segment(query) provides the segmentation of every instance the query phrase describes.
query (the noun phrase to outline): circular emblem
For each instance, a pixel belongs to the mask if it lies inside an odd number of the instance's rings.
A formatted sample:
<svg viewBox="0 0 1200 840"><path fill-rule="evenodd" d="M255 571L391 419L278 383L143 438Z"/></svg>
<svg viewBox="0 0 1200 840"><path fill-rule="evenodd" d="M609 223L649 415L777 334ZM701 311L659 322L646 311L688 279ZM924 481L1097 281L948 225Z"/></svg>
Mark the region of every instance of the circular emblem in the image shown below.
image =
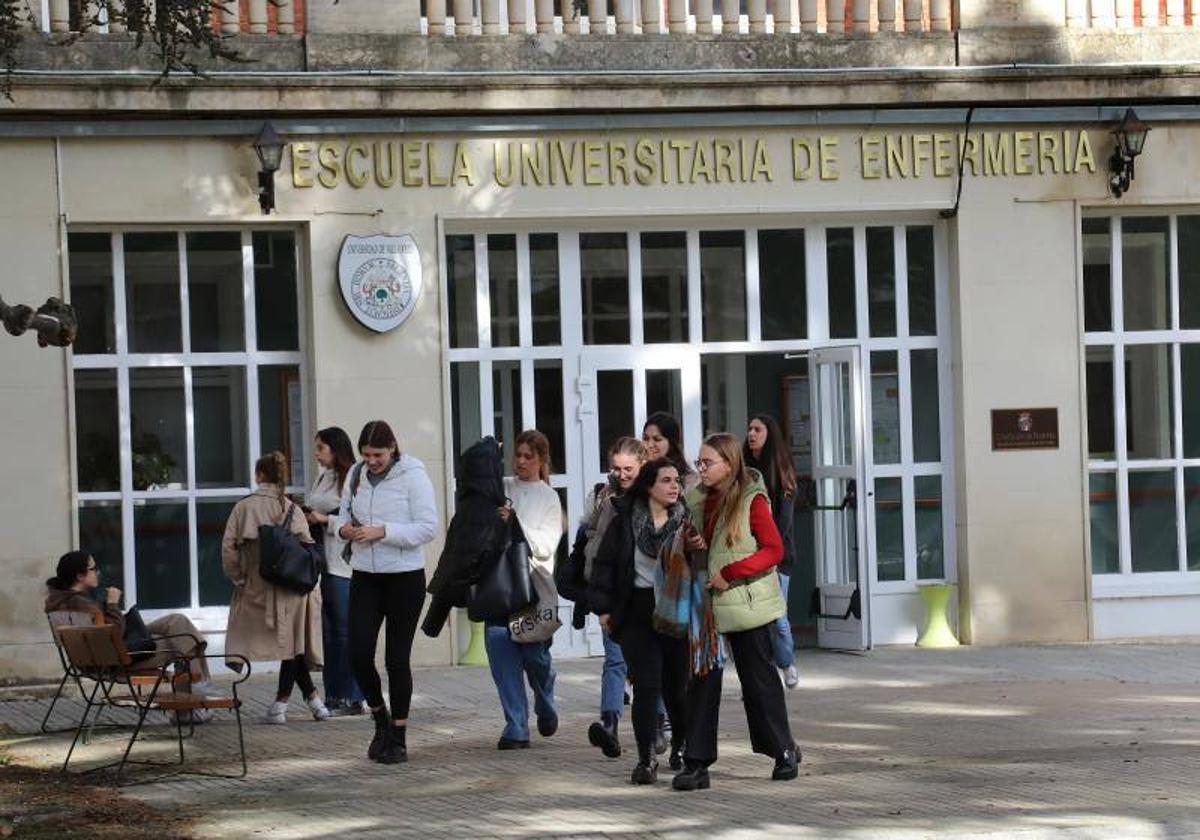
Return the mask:
<svg viewBox="0 0 1200 840"><path fill-rule="evenodd" d="M368 317L380 320L387 320L401 316L413 300L413 286L406 269L392 258L372 258L364 261L353 273L350 282L351 297L355 306Z"/></svg>

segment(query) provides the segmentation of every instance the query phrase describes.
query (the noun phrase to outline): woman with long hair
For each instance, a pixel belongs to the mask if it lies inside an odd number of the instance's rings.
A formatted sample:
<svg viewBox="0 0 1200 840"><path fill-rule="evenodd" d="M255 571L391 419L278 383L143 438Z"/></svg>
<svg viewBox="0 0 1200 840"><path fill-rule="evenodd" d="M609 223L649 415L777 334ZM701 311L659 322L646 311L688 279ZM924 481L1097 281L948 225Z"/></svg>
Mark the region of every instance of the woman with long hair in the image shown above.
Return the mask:
<svg viewBox="0 0 1200 840"><path fill-rule="evenodd" d="M787 439L778 423L771 415L759 413L751 416L743 447L743 456L747 466L758 470L766 487L775 523L783 542L783 558L777 567L780 585L785 604L788 598L790 576L795 557L793 529L794 505L797 482ZM795 648L789 617L786 613L777 620L772 638L775 666L784 672L784 683L790 690L797 687L799 679L795 663Z"/></svg>
<svg viewBox="0 0 1200 840"><path fill-rule="evenodd" d="M554 696L555 675L550 654L551 640L522 644L512 640L507 622L487 622L485 629L485 646L505 719L505 726L497 744L499 750L525 749L529 747L528 699L525 690L525 678L533 691L538 733L548 738L557 731L559 721ZM552 589L554 556L564 530L563 513L558 494L549 484L551 466L549 440L540 430L525 430L516 437L513 454L514 476L504 477L504 487L509 503L500 509L500 514L506 521L515 516L528 546L530 572Z"/></svg>
<svg viewBox="0 0 1200 840"><path fill-rule="evenodd" d="M323 547L324 571L321 577L322 621L325 662L323 677L326 705L332 716L363 714L363 695L353 675L349 655L349 594L352 569L342 554L345 543L328 525L330 516L338 512L345 483L356 459L350 438L341 427L327 427L315 433L314 456L320 471L306 499L305 512L314 540Z"/></svg>
<svg viewBox="0 0 1200 840"><path fill-rule="evenodd" d="M614 502L630 490L647 458L645 445L638 439L631 437L620 437L609 449L609 481L596 486L589 494L585 507L586 513L582 524L586 541L584 548L585 564L585 579L589 579L604 535L615 515ZM627 668L622 649L607 630L602 627L604 658L601 680L600 720L592 723L588 731L589 742L601 750L606 757L615 758L621 755L618 727L624 704Z"/></svg>
<svg viewBox="0 0 1200 840"><path fill-rule="evenodd" d="M642 441L646 446L648 460L667 459L676 467L685 492L696 486L698 482L698 476L689 463L684 450L681 425L674 416L666 412L660 411L650 414L643 426Z"/></svg>
<svg viewBox="0 0 1200 840"><path fill-rule="evenodd" d="M316 587L310 593L298 593L263 580L259 573L259 528L264 525L279 525L287 521L289 530L303 543L313 542L306 519L285 494L288 478L288 462L283 452L275 451L263 455L255 464L256 491L233 506L222 540L222 569L234 585L224 646L228 652L243 655L251 661L280 661L277 693L262 722L284 725L292 688L298 684L314 720L325 720L330 716L313 682L310 671L322 668L321 593Z"/></svg>
<svg viewBox="0 0 1200 840"><path fill-rule="evenodd" d="M359 435L357 448L362 459L350 472L337 514L329 517L329 527L347 542L351 575L349 598L349 637L351 668L374 717L375 732L367 751L370 760L389 765L407 760L406 730L413 688L410 660L412 646L425 595L424 547L435 538L439 523L433 488L422 462L401 450L395 435L385 420L368 421ZM389 714L375 660L379 632L385 624L385 658L391 707Z"/></svg>
<svg viewBox="0 0 1200 840"><path fill-rule="evenodd" d="M587 604L598 614L602 628L622 646L633 689L632 716L639 757L630 779L633 784L653 784L657 779L658 762L654 758L659 730L657 717L660 699L664 701L675 731L685 732L684 720L688 651L687 640L664 636L655 631L653 620L662 553L687 519L687 507L680 501L681 491L678 470L665 458L646 463L628 492L614 502L615 517L605 533L589 581Z"/></svg>
<svg viewBox="0 0 1200 840"><path fill-rule="evenodd" d="M773 624L786 610L775 569L783 554L782 540L775 526L766 489L758 472L745 466L737 438L723 433L711 435L703 443L696 464L701 484L686 495L691 523L686 542L692 552L704 552L708 588L711 594L707 617L729 645L738 672L753 751L775 758L772 780L788 780L797 777L800 754L790 732L784 693L773 662L771 637ZM688 722L683 770L672 780L675 790L694 790L710 787L708 768L717 758L717 731L723 668L717 667L693 678L688 694Z"/></svg>

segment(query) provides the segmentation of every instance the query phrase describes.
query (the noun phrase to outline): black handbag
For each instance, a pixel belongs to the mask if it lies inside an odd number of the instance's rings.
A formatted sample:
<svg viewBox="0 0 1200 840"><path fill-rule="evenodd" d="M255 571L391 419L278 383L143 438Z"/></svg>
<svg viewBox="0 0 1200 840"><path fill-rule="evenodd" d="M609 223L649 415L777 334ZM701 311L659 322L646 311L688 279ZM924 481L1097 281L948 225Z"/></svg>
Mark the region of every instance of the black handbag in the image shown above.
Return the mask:
<svg viewBox="0 0 1200 840"><path fill-rule="evenodd" d="M586 527L581 525L577 531L574 545L568 553L566 549L566 534L562 537L556 554L554 572L554 581L559 595L575 603L582 603L586 597L587 583L584 575L585 565L585 549L587 542Z"/></svg>
<svg viewBox="0 0 1200 840"><path fill-rule="evenodd" d="M128 652L134 662L144 661L156 652L156 645L141 615L138 606L134 605L127 610L124 616L124 624L123 641Z"/></svg>
<svg viewBox="0 0 1200 840"><path fill-rule="evenodd" d="M290 503L282 525L262 525L259 529L259 574L264 581L301 594L306 594L314 589L319 581L323 558L315 543L303 544L290 530L290 521L297 507Z"/></svg>
<svg viewBox="0 0 1200 840"><path fill-rule="evenodd" d="M510 537L506 546L484 572L478 583L473 586L468 606L468 616L473 621L507 622L512 614L533 604L535 597L530 575L530 550L514 514L510 518Z"/></svg>

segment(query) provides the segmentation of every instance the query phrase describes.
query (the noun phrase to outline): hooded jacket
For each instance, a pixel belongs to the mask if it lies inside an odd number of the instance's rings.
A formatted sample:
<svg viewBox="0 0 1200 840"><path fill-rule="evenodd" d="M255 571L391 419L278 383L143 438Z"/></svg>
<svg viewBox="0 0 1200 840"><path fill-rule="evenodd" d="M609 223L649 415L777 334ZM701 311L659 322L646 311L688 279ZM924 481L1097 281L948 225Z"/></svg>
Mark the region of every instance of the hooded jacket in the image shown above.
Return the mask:
<svg viewBox="0 0 1200 840"><path fill-rule="evenodd" d="M434 539L439 523L432 485L422 462L404 453L390 468L379 484L372 485L365 467L356 466L346 481L339 511L330 517L329 528L335 531L355 520L362 526L384 527L385 536L377 542L352 544L350 565L353 570L374 573L396 573L423 570L425 566L423 547Z"/></svg>

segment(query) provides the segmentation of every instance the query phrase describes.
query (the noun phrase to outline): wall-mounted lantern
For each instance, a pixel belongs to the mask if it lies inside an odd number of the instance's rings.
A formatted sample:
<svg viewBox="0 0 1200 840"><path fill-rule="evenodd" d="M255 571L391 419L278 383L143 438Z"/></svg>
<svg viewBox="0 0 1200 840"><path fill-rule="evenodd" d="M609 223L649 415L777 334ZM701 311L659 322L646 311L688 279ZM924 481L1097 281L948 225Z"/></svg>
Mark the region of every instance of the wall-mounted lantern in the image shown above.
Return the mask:
<svg viewBox="0 0 1200 840"><path fill-rule="evenodd" d="M285 143L275 130L271 122L267 121L263 125L253 145L261 167L258 176L260 206L264 214L269 214L275 209L275 199L274 176L281 163Z"/></svg>
<svg viewBox="0 0 1200 840"><path fill-rule="evenodd" d="M1134 178L1134 161L1142 152L1150 127L1139 119L1132 108L1128 108L1119 124L1112 132L1115 139L1115 148L1109 162L1110 171L1109 188L1114 197L1119 198L1128 190Z"/></svg>

